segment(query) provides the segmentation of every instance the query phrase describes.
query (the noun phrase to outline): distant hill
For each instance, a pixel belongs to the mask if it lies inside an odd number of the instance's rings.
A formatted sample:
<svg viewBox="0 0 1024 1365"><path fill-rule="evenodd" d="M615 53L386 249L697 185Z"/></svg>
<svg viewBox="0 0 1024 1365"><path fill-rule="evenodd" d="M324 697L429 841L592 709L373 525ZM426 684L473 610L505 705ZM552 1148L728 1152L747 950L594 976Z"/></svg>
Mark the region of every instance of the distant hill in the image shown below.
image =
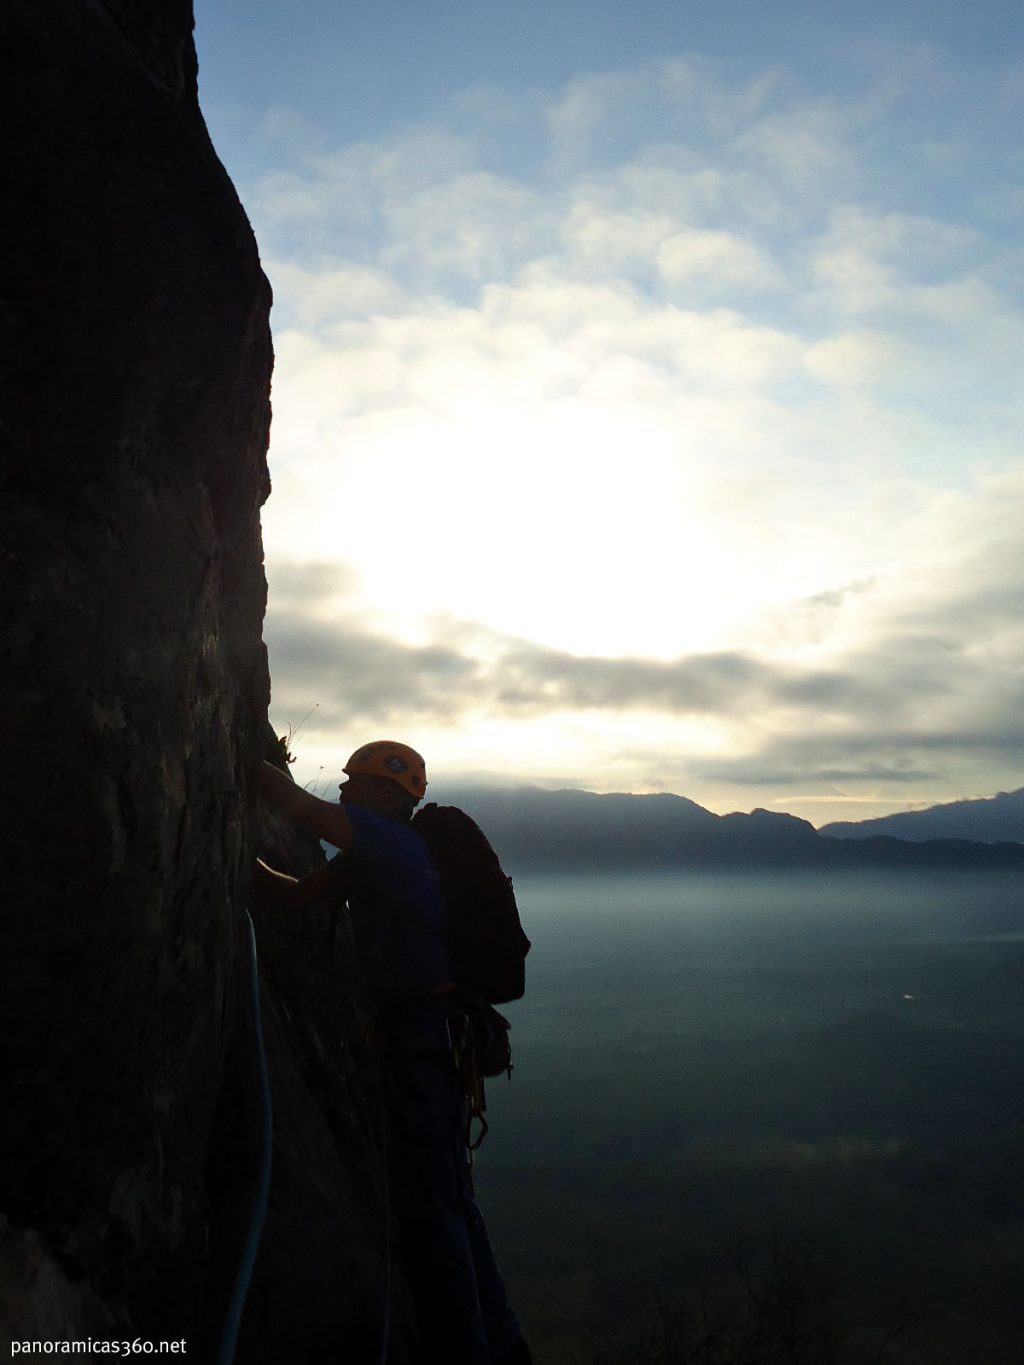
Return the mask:
<svg viewBox="0 0 1024 1365"><path fill-rule="evenodd" d="M535 787L504 790L476 788L445 793L441 799L463 806L483 828L505 861L522 865L591 867L661 865L673 863L679 843L699 842L720 818L688 799L674 795L602 795L579 790L546 791Z"/></svg>
<svg viewBox="0 0 1024 1365"><path fill-rule="evenodd" d="M859 822L834 822L821 827L819 833L830 838L861 839L882 835L915 842L938 839L967 839L985 843L1008 841L1024 843L1024 788L1001 793L992 798L965 800L935 806L924 810L905 812Z"/></svg>
<svg viewBox="0 0 1024 1365"><path fill-rule="evenodd" d="M562 870L706 868L740 870L778 867L795 869L944 868L1016 868L1024 871L1024 844L942 839L925 843L878 836L834 838L815 830L810 823L791 815L762 810L719 816L678 795L603 795L577 790L471 788L438 793L440 802L460 805L478 820L509 869Z"/></svg>

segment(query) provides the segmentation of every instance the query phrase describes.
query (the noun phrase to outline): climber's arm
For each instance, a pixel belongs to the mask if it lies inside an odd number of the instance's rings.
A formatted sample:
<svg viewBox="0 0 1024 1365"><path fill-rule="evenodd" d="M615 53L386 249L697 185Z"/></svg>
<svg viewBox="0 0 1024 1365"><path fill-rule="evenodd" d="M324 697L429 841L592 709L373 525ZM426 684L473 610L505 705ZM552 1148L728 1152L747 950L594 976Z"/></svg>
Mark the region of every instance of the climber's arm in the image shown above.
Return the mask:
<svg viewBox="0 0 1024 1365"><path fill-rule="evenodd" d="M330 861L303 877L298 879L272 869L265 863L257 858L251 885L253 893L277 905L291 909L302 909L323 903L334 898L338 892L340 881L336 864Z"/></svg>
<svg viewBox="0 0 1024 1365"><path fill-rule="evenodd" d="M291 819L336 848L345 851L351 848L353 840L352 826L344 806L325 801L298 787L286 773L264 760L261 775L261 797Z"/></svg>

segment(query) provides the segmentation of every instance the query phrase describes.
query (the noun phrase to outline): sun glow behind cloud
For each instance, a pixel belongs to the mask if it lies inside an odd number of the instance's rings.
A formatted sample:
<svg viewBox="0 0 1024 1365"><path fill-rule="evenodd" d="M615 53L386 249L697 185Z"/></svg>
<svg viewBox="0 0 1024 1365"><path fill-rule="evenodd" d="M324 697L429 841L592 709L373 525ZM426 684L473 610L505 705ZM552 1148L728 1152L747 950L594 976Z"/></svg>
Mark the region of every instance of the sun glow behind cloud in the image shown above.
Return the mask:
<svg viewBox="0 0 1024 1365"><path fill-rule="evenodd" d="M722 807L756 786L886 801L960 795L1008 779L1023 753L1013 724L977 725L979 711L1007 719L1020 692L1021 637L991 605L1020 590L1020 552L992 555L1001 517L1019 513L1022 317L1012 232L1023 206L1004 183L976 175L954 106L928 120L911 62L902 87L889 64L845 96L814 95L788 74L681 60L576 80L538 105L535 98L454 99L444 120L354 147L295 156L246 195L275 290L274 495L264 515L271 597L268 629L279 724L321 702L311 739L319 751L367 728L413 731L442 770L495 769L607 787L669 787ZM280 586L299 563L357 565L329 611L324 574L290 599ZM536 174L512 173L502 155L501 123L533 136ZM992 119L1015 98L1005 86L993 98Z"/></svg>

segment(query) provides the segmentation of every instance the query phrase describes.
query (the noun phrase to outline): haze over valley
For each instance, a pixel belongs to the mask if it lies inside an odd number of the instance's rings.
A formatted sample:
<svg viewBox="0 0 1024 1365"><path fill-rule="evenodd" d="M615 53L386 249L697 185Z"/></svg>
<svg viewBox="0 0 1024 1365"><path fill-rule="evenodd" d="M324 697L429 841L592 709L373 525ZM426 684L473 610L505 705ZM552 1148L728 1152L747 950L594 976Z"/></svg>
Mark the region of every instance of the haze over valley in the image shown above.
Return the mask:
<svg viewBox="0 0 1024 1365"><path fill-rule="evenodd" d="M1024 1212L1018 1172L1024 1105L1019 1076L1024 1034L1024 915L1020 872L871 870L837 873L798 871L519 874L515 886L532 941L526 999L505 1009L513 1024L514 1076L489 1082L491 1128L477 1177L512 1279L545 1362L649 1361L660 1313L697 1316L701 1294L730 1322L738 1354L750 1301L737 1265L759 1293L793 1303L805 1359L895 1365L1018 1365L1024 1321L1018 1283Z"/></svg>

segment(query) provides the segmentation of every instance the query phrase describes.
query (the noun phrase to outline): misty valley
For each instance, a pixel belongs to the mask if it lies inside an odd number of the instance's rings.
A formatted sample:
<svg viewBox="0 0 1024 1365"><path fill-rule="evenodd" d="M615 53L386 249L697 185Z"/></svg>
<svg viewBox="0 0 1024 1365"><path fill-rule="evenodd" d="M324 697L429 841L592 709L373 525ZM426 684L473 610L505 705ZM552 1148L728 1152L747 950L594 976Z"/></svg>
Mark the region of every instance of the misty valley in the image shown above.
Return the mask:
<svg viewBox="0 0 1024 1365"><path fill-rule="evenodd" d="M1024 1339L1024 1200L1020 1171L1024 1108L1020 1063L1024 1041L1024 910L1019 873L909 872L515 876L524 923L534 942L525 1000L509 1007L516 1070L489 1083L490 1131L476 1175L500 1255L540 1360L547 1362L733 1361L888 1362L892 1365L1018 1364Z"/></svg>

